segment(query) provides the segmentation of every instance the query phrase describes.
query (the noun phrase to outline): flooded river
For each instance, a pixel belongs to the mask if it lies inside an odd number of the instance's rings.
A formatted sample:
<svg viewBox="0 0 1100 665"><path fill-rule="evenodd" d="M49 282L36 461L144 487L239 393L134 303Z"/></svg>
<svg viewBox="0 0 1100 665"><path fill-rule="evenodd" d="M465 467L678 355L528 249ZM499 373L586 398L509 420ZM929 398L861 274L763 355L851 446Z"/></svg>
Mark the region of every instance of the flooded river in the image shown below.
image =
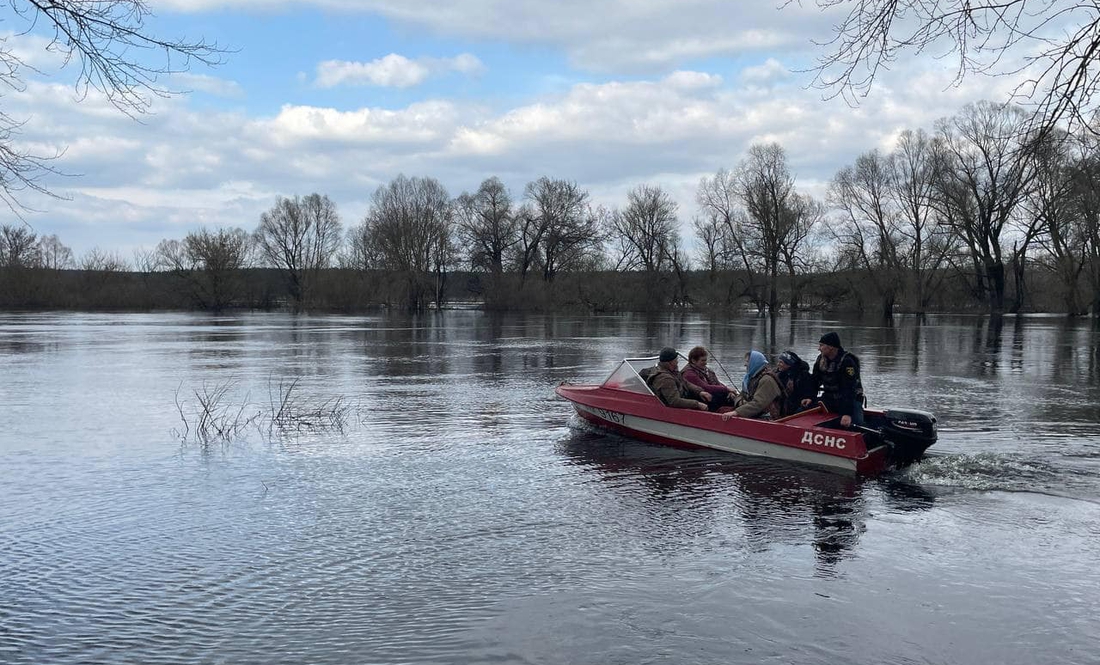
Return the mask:
<svg viewBox="0 0 1100 665"><path fill-rule="evenodd" d="M218 318L189 314L0 314L0 664L227 663L1098 663L1100 615L1100 331L1091 321L1056 318L899 318L892 327L816 318L780 321L775 341L755 318L720 320L697 316L502 316L456 311L426 316L304 317L259 314ZM733 372L747 349L793 348L812 362L821 331L838 329L847 347L860 356L871 405L922 407L940 418L940 440L923 462L904 471L866 480L793 465L647 445L590 430L552 390L560 381L598 381L624 356L703 344ZM201 437L202 397L216 402L206 422L236 422L233 431ZM277 427L270 418L288 387L298 415Z"/></svg>

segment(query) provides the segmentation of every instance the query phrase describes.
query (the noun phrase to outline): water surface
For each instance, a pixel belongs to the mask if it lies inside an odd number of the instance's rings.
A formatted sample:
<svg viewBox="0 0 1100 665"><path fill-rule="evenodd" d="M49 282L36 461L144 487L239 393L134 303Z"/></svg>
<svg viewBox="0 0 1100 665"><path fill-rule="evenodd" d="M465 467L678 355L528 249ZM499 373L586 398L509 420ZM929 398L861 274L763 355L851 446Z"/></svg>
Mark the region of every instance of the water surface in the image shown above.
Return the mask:
<svg viewBox="0 0 1100 665"><path fill-rule="evenodd" d="M0 314L0 662L7 663L910 663L1095 663L1100 627L1100 333L1091 322L1055 318L898 320L892 327L815 318L781 321L776 342L755 319L713 320L696 316L641 317L493 316L472 311L425 316L309 317L254 315L218 318L189 314ZM602 434L584 426L551 390L562 380L599 381L622 356L703 343L732 371L747 348L792 347L811 360L821 331L835 327L861 359L872 404L923 407L940 417L940 440L925 461L905 471L869 480L729 455L673 450ZM227 403L262 412L280 385L296 380L298 396L314 403L340 396L349 407L345 431L244 429L227 442L195 440L196 393L225 386Z"/></svg>

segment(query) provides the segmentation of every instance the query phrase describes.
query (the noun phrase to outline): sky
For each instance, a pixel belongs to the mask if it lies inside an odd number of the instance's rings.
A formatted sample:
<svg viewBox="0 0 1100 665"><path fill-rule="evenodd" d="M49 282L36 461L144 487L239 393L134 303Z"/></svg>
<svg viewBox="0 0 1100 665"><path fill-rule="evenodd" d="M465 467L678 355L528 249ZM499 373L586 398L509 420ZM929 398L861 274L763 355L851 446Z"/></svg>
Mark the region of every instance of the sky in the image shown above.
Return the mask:
<svg viewBox="0 0 1100 665"><path fill-rule="evenodd" d="M153 0L146 30L164 38L206 39L228 49L222 66L198 66L161 83L188 93L154 101L149 113L135 119L120 113L94 90L82 98L73 87L78 63L64 63L48 51L40 26L30 28L9 10L0 12L3 43L34 69L23 70L24 87L0 95L0 109L23 122L19 144L42 153L65 152L53 165L64 173L44 181L61 199L24 194L25 220L40 235L55 234L79 256L97 247L124 257L202 227L254 229L277 197L323 193L336 202L346 229L363 220L375 189L400 174L438 178L452 196L475 190L483 179L497 175L520 200L525 184L543 176L577 181L599 205L623 206L629 190L641 184L659 185L674 197L685 236L697 211L695 192L701 178L738 166L752 143L777 141L785 148L798 190L822 198L834 173L871 149L890 150L901 130L925 128L978 99L1004 99L1015 83L1008 77L970 77L956 82L956 61L932 52L904 59L880 74L870 94L854 105L812 86L811 68L838 17L807 1L780 6L771 0L559 0L298 0ZM13 213L0 209L0 223L19 222Z"/></svg>

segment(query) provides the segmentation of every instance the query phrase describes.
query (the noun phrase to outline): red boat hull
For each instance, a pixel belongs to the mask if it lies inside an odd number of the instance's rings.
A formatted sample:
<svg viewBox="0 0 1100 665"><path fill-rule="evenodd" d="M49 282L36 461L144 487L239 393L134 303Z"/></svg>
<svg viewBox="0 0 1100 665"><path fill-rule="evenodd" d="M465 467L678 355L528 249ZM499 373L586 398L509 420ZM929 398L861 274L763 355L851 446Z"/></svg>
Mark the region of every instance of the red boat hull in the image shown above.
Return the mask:
<svg viewBox="0 0 1100 665"><path fill-rule="evenodd" d="M811 464L854 473L876 473L887 467L887 449L880 445L868 451L862 433L822 426L836 420L837 415L813 410L777 422L736 417L724 422L719 414L703 411L667 407L653 396L602 386L563 385L555 389L558 395L573 403L579 415L595 425L629 437L649 442L687 448L704 448Z"/></svg>

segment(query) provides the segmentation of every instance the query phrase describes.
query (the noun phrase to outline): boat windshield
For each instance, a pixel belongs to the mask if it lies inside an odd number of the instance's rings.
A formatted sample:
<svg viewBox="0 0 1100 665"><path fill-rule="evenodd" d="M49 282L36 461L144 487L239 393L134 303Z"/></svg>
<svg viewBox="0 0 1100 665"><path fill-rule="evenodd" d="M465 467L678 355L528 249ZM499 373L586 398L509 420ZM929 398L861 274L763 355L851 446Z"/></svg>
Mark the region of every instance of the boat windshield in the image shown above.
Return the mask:
<svg viewBox="0 0 1100 665"><path fill-rule="evenodd" d="M602 387L643 394L653 395L652 391L638 373L642 369L654 366L658 360L655 356L650 358L635 358L623 360L603 383Z"/></svg>

